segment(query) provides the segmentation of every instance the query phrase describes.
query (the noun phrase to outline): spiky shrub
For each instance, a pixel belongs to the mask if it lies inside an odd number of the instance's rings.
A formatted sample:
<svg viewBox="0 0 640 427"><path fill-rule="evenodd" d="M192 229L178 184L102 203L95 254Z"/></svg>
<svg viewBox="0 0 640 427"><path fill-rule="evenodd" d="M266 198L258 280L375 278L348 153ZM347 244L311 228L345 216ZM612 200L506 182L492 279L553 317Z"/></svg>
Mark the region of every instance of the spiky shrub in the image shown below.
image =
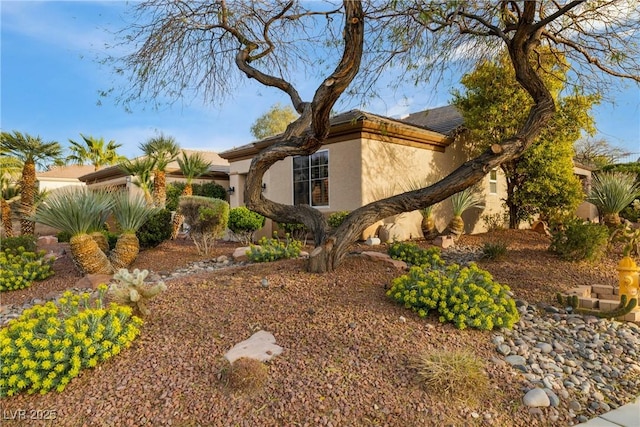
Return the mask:
<svg viewBox="0 0 640 427"><path fill-rule="evenodd" d="M445 263L440 256L440 248L434 246L427 249L420 248L416 243L397 242L390 245L388 249L388 253L391 258L403 261L413 266L424 266L430 268L439 268L444 267Z"/></svg>
<svg viewBox="0 0 640 427"><path fill-rule="evenodd" d="M454 235L459 236L464 233L464 222L461 215L467 210L481 205L482 201L480 196L474 188L469 187L451 196L450 199L452 203L453 213L453 217L447 228Z"/></svg>
<svg viewBox="0 0 640 427"><path fill-rule="evenodd" d="M234 390L247 392L256 391L262 388L268 379L268 367L263 363L258 360L244 357L236 360L223 372L222 378L230 388Z"/></svg>
<svg viewBox="0 0 640 427"><path fill-rule="evenodd" d="M144 249L156 247L161 243L171 238L172 230L172 217L171 212L167 209L162 209L151 215L147 220L136 232L139 242L141 248Z"/></svg>
<svg viewBox="0 0 640 427"><path fill-rule="evenodd" d="M220 237L226 228L228 223L229 215L229 204L224 200L198 196L182 196L180 199L180 213L185 216L185 221L190 227L190 234L200 254L208 254L213 246L216 239Z"/></svg>
<svg viewBox="0 0 640 427"><path fill-rule="evenodd" d="M135 310L135 313L143 316L147 316L151 313L148 307L148 300L166 290L167 288L164 282L159 282L155 284L145 283L144 280L149 274L148 270L141 270L136 269L130 272L126 269L120 269L113 277L116 283L112 283L108 291L108 296L115 302L130 306Z"/></svg>
<svg viewBox="0 0 640 427"><path fill-rule="evenodd" d="M578 218L569 218L564 220L561 225L552 225L552 241L549 250L557 254L563 259L574 261L579 261L583 260L594 261L599 260L606 251L609 238L609 230L606 226L592 223L587 223Z"/></svg>
<svg viewBox="0 0 640 427"><path fill-rule="evenodd" d="M113 195L114 204L113 209L113 214L117 223L120 234L110 258L114 270L128 267L136 259L139 252L139 241L136 233L141 226L158 210L148 203L144 197L139 195L134 196L123 191L118 192Z"/></svg>
<svg viewBox="0 0 640 427"><path fill-rule="evenodd" d="M632 174L619 172L605 172L596 174L592 181L592 188L586 200L597 207L604 223L610 226L615 226L621 223L619 213L625 208L633 202L636 197L640 196L640 182L636 181L636 176Z"/></svg>
<svg viewBox="0 0 640 427"><path fill-rule="evenodd" d="M488 395L489 389L489 381L482 362L476 355L464 350L437 349L432 351L414 356L410 363L410 367L415 371L417 380L428 389L430 394L440 396L446 399L454 399L470 404L476 404L479 400Z"/></svg>
<svg viewBox="0 0 640 427"><path fill-rule="evenodd" d="M337 228L343 223L346 218L350 213L350 211L339 211L330 214L327 219L328 224L333 228Z"/></svg>
<svg viewBox="0 0 640 427"><path fill-rule="evenodd" d="M0 292L27 288L35 281L43 280L54 274L53 267L54 258L46 256L45 251L35 252L25 251L23 247L20 247L14 251L8 249L0 252Z"/></svg>
<svg viewBox="0 0 640 427"><path fill-rule="evenodd" d="M229 212L229 218L228 227L241 242L247 244L253 242L253 237L256 231L260 230L265 225L265 217L257 213L250 210L243 206L232 208Z"/></svg>
<svg viewBox="0 0 640 427"><path fill-rule="evenodd" d="M249 250L247 252L248 259L253 262L270 262L283 259L297 258L300 254L302 245L301 242L293 239L287 234L286 234L284 239L278 238L277 233L274 233L274 237L269 239L263 237L258 243L258 245L251 245Z"/></svg>
<svg viewBox="0 0 640 427"><path fill-rule="evenodd" d="M508 249L507 244L503 241L497 241L493 242L487 242L483 244L482 250L483 258L491 260L498 260L502 258L506 255Z"/></svg>
<svg viewBox="0 0 640 427"><path fill-rule="evenodd" d="M141 319L132 315L131 308L113 304L103 309L102 298L107 285L100 285L100 295L92 306L89 293L78 295L67 290L59 300L59 306L52 302L26 309L19 318L10 322L8 326L0 330L0 364L1 368L0 385L0 397L11 396L25 391L29 394L37 392L44 394L51 390L63 391L67 384L84 369L95 367L99 363L120 353L122 349L129 347L140 331Z"/></svg>
<svg viewBox="0 0 640 427"><path fill-rule="evenodd" d="M427 316L430 310L438 310L440 322L451 322L459 329L470 327L486 330L501 327L511 328L519 318L514 300L509 296L509 287L495 282L487 271L479 268L473 263L463 268L456 264L443 268L431 269L420 267L412 267L408 273L393 280L391 288L387 292L387 296L413 310L421 317Z"/></svg>
<svg viewBox="0 0 640 427"><path fill-rule="evenodd" d="M110 211L113 206L114 201L109 192L102 190L93 191L83 187L68 187L59 190L49 196L44 203L39 204L33 217L35 221L66 232L70 234L70 249L76 265L84 272L90 274L110 274L113 270L108 258L95 241L89 234L96 229L96 219L104 217L105 213Z"/></svg>

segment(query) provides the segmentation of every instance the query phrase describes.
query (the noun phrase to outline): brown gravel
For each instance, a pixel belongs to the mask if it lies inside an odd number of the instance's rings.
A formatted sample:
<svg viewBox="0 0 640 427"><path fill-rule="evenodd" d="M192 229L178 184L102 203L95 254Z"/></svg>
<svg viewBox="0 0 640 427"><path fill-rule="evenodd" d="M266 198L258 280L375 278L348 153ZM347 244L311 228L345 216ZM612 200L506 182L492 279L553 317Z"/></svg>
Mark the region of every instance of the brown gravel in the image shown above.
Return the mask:
<svg viewBox="0 0 640 427"><path fill-rule="evenodd" d="M421 319L385 297L385 288L399 272L352 254L336 272L320 275L305 272L302 259L224 269L168 282L168 290L153 300L141 336L128 351L73 380L63 393L12 397L1 401L5 425L106 426L306 426L419 426L470 425L519 426L552 425L544 408L541 419L522 405L522 385L514 371L490 361L496 355L490 342L492 333L469 330L459 331L432 318ZM549 239L529 231L505 232L463 237L461 245L480 245L493 238L508 240L510 249L504 261L479 263L499 281L509 284L517 297L533 302L552 301L555 292L578 284L615 283L615 260L607 260L594 265L561 262L546 251ZM407 361L418 352L438 348L471 350L483 360L494 392L476 406L468 407L458 402L446 401L418 384ZM263 391L251 394L231 393L221 382L218 375L226 363L221 357L228 349L261 328L272 332L285 352L269 364L269 379ZM167 272L200 258L189 241L166 242L161 247L141 253L134 267ZM66 289L79 278L67 256L56 261L56 275L25 290L2 294L3 305ZM10 421L5 418L17 410L55 410L55 421ZM556 425L569 425L566 408L558 407L560 417ZM221 244L214 255L233 253L231 244ZM262 277L269 280L269 288L260 287Z"/></svg>

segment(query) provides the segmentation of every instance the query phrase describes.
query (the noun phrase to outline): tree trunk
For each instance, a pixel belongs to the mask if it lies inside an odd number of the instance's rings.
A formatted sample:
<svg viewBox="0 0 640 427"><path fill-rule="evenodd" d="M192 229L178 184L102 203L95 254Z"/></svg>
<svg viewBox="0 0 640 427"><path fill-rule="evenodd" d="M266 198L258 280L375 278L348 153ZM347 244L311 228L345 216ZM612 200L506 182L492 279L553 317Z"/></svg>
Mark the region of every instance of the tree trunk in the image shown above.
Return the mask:
<svg viewBox="0 0 640 427"><path fill-rule="evenodd" d="M81 234L70 237L70 249L75 260L83 272L87 274L113 274L113 268L106 255L99 249L98 245L90 235L86 234Z"/></svg>
<svg viewBox="0 0 640 427"><path fill-rule="evenodd" d="M22 174L21 194L20 203L20 213L21 235L34 234L35 223L27 218L33 214L36 190L36 178L35 163L32 161L28 161L24 163Z"/></svg>
<svg viewBox="0 0 640 427"><path fill-rule="evenodd" d="M191 183L186 183L182 193L183 196L192 196L193 194L193 188Z"/></svg>
<svg viewBox="0 0 640 427"><path fill-rule="evenodd" d="M156 170L154 173L153 198L154 205L159 208L164 208L166 205L166 175L164 171Z"/></svg>
<svg viewBox="0 0 640 427"><path fill-rule="evenodd" d="M10 204L4 199L0 199L1 205L1 214L2 222L6 238L7 237L13 237L12 213Z"/></svg>

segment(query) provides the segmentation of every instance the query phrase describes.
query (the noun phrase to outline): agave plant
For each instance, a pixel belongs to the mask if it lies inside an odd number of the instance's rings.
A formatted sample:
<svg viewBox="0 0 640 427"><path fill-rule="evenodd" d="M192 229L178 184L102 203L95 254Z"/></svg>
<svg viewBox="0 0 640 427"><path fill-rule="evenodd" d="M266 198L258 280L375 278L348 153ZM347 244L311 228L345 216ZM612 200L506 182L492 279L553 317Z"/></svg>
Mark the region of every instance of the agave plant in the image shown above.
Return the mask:
<svg viewBox="0 0 640 427"><path fill-rule="evenodd" d="M453 208L453 215L454 215L447 228L448 232L457 236L460 236L464 231L464 222L461 216L467 210L481 205L482 201L481 197L474 188L467 188L451 196L451 200Z"/></svg>
<svg viewBox="0 0 640 427"><path fill-rule="evenodd" d="M95 191L89 190L84 187L67 187L54 192L42 203L38 205L35 214L29 219L69 233L71 235L70 246L73 257L80 269L84 272L90 274L111 274L113 269L107 257L89 233L96 230L96 218L103 218L111 209L114 202L109 192L102 190Z"/></svg>
<svg viewBox="0 0 640 427"><path fill-rule="evenodd" d="M114 193L113 198L114 204L113 213L121 233L111 254L110 260L112 265L115 270L128 267L136 258L139 252L139 241L136 235L136 231L147 221L149 217L158 210L147 202L144 197L137 195L130 195L125 191Z"/></svg>
<svg viewBox="0 0 640 427"><path fill-rule="evenodd" d="M433 216L433 205L419 210L423 218L421 226L424 235L426 239L434 238L438 233ZM403 191L407 192L417 190L428 187L432 182L426 178L421 179L413 177L409 177L403 186Z"/></svg>
<svg viewBox="0 0 640 427"><path fill-rule="evenodd" d="M610 227L614 227L620 224L621 220L619 214L623 209L633 202L636 197L640 196L640 183L636 181L635 175L621 172L606 172L595 175L593 179L591 191L586 200L595 205L598 209L603 222Z"/></svg>

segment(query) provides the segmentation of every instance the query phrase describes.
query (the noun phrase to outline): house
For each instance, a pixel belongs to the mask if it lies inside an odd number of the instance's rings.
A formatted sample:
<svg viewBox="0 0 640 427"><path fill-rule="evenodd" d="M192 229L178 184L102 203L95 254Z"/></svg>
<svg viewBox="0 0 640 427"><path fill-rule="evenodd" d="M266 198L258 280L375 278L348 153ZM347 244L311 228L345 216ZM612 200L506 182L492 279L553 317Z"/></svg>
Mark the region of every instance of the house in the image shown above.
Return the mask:
<svg viewBox="0 0 640 427"><path fill-rule="evenodd" d="M116 165L98 170L81 176L80 180L90 188L101 188L108 187L125 188L134 193L143 192L135 184L135 177L129 175ZM214 182L226 188L229 186L229 166L228 162L213 151L208 151L185 149L181 149L188 155L196 153L200 153L206 161L208 161L212 164L207 173L193 180L193 183L198 184L210 182ZM173 161L168 164L166 171L166 183L169 184L173 182L183 182L185 179L181 172L177 161Z"/></svg>
<svg viewBox="0 0 640 427"><path fill-rule="evenodd" d="M327 214L338 211L352 210L376 200L406 191L413 182L436 182L470 158L462 145L454 144L452 134L462 123L462 118L454 107L446 106L394 119L358 110L352 110L332 117L329 136L318 151L310 156L291 157L275 163L264 176L265 196L274 201L286 204L308 204ZM256 154L275 141L273 137L222 152L220 156L229 161L230 205L234 207L244 205L244 184L251 160ZM506 183L501 171L495 170L489 173L479 185L484 201L483 208L471 210L465 214L466 233L474 233L484 231L481 215L503 212L502 201L506 194ZM445 201L434 206L434 215L438 229L443 230L452 216L450 204ZM421 214L416 211L389 218L387 222L407 221L415 223L413 229L420 229ZM363 233L363 238L373 235L381 222L374 225ZM411 236L422 237L419 231Z"/></svg>
<svg viewBox="0 0 640 427"><path fill-rule="evenodd" d="M66 166L55 167L46 171L37 173L36 178L39 184L39 191L49 191L68 186L84 186L85 184L79 178L86 174L94 171L94 166L90 165L70 165Z"/></svg>
<svg viewBox="0 0 640 427"><path fill-rule="evenodd" d="M411 187L411 183L435 183L471 158L462 137L454 141L453 134L463 123L463 118L454 106L445 106L415 113L396 119L357 110L352 110L332 117L329 136L318 151L310 156L290 157L274 164L265 174L263 185L265 196L274 201L285 204L308 204L327 214L338 211L352 210L379 199L404 192ZM490 171L476 187L484 200L481 207L468 210L463 216L467 234L487 231L482 215L502 214L504 210L503 202L506 197L506 180L500 168ZM244 205L244 185L252 158L263 149L276 141L276 136L221 152L220 156L229 161L230 207ZM410 237L422 237L419 224L423 216L417 211L388 218L373 225L362 234L363 239L376 234L377 228L384 224L402 223L413 233ZM433 214L438 230L444 230L452 216L451 202L443 201L434 206ZM583 177L586 183L590 178L590 171L577 165L574 172ZM585 217L593 219L593 211L587 205L581 211ZM264 234L270 234L275 227L268 220Z"/></svg>

